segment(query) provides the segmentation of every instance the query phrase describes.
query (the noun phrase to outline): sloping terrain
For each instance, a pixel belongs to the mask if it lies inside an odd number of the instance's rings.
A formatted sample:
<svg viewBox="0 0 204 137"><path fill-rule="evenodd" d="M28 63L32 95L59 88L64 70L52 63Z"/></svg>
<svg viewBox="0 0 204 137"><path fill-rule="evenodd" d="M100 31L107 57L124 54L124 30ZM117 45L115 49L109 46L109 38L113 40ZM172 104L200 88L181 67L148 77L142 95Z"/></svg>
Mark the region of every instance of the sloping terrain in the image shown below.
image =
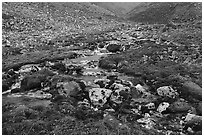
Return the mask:
<svg viewBox="0 0 204 137"><path fill-rule="evenodd" d="M56 39L54 38L69 35L75 33L86 33L99 31L112 28L118 24L110 17L112 13L104 9L95 6L89 3L3 3L2 14L2 26L3 32L2 34L3 46L11 47L16 49L18 53L20 49L21 50L31 50L31 48L40 48L51 40Z"/></svg>
<svg viewBox="0 0 204 137"><path fill-rule="evenodd" d="M175 21L176 22L186 22L190 21L201 20L201 15L202 17L201 10L202 12L201 8L202 4L197 2L198 3L193 3L186 2L182 3L176 2L167 2L163 3L154 2L150 3L142 3L136 7L131 11L128 14L128 19L133 20L131 21L150 23L166 23L171 20Z"/></svg>
<svg viewBox="0 0 204 137"><path fill-rule="evenodd" d="M93 4L97 5L104 8L105 9L106 9L113 12L116 16L123 17L125 17L125 14L132 10L134 8L140 3L138 2L93 2Z"/></svg>

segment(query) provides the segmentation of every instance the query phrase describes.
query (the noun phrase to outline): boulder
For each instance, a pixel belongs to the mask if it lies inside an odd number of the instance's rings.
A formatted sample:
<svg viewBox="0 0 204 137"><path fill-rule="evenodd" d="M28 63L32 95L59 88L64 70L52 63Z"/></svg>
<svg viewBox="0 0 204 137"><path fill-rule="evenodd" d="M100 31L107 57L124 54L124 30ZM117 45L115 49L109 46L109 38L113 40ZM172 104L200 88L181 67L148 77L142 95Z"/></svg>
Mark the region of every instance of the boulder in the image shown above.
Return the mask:
<svg viewBox="0 0 204 137"><path fill-rule="evenodd" d="M166 97L174 99L178 97L179 94L170 86L164 86L157 89L157 91L158 95L162 97Z"/></svg>
<svg viewBox="0 0 204 137"><path fill-rule="evenodd" d="M67 97L77 97L81 90L80 86L77 82L73 81L68 81L70 82L61 82L57 83L57 88L59 88L58 92L59 94L64 96Z"/></svg>
<svg viewBox="0 0 204 137"><path fill-rule="evenodd" d="M123 101L128 99L130 96L130 88L125 86L121 84L113 83L110 88L113 89L114 92L113 93L110 98L110 100L111 100L116 103L119 104L123 102Z"/></svg>
<svg viewBox="0 0 204 137"><path fill-rule="evenodd" d="M162 112L167 110L167 108L171 105L167 102L164 102L160 103L157 109L158 112L162 113Z"/></svg>
<svg viewBox="0 0 204 137"><path fill-rule="evenodd" d="M120 43L117 41L111 41L106 48L109 52L115 52L120 51L122 47Z"/></svg>
<svg viewBox="0 0 204 137"><path fill-rule="evenodd" d="M184 121L185 123L184 122L185 126L186 129L189 127L195 131L202 131L202 116L200 116L193 114L188 113Z"/></svg>
<svg viewBox="0 0 204 137"><path fill-rule="evenodd" d="M100 44L99 42L98 48L104 48L104 47L106 44L102 42Z"/></svg>
<svg viewBox="0 0 204 137"><path fill-rule="evenodd" d="M65 64L64 64L60 62L55 62L57 63L53 63L55 64L50 67L53 69L58 70L62 72L65 72L66 71L66 67Z"/></svg>
<svg viewBox="0 0 204 137"><path fill-rule="evenodd" d="M101 107L107 102L107 98L109 98L112 92L112 90L103 88L91 88L89 91L89 97L93 105Z"/></svg>
<svg viewBox="0 0 204 137"><path fill-rule="evenodd" d="M139 98L132 98L132 102L130 103L135 104L139 104L137 103L142 104L147 104L153 102L153 103L158 102L158 96L152 94L147 92L148 93L145 93L139 96Z"/></svg>
<svg viewBox="0 0 204 137"><path fill-rule="evenodd" d="M103 58L99 60L99 64L98 64L100 68L107 69L116 69L117 67L115 62L113 61L108 60L104 58Z"/></svg>
<svg viewBox="0 0 204 137"><path fill-rule="evenodd" d="M111 81L108 79L97 79L93 81L95 82L94 83L99 85L101 87L99 88L104 88L106 85L107 84Z"/></svg>
<svg viewBox="0 0 204 137"><path fill-rule="evenodd" d="M197 113L198 115L202 115L202 102L198 103L198 104L196 108Z"/></svg>
<svg viewBox="0 0 204 137"><path fill-rule="evenodd" d="M43 82L46 80L46 76L45 75L35 74L34 75L26 76L26 77L22 79L21 84L21 88L23 91L37 88L41 88L42 87L41 84Z"/></svg>
<svg viewBox="0 0 204 137"><path fill-rule="evenodd" d="M183 92L180 94L184 95L191 96L199 100L202 100L202 88L198 85L195 83L191 81L187 81L183 83L182 86L181 92Z"/></svg>
<svg viewBox="0 0 204 137"><path fill-rule="evenodd" d="M169 109L170 112L176 113L185 112L189 112L187 111L191 109L191 107L187 102L181 101L177 100L179 101L173 102L175 103L170 104Z"/></svg>
<svg viewBox="0 0 204 137"><path fill-rule="evenodd" d="M54 76L56 74L49 69L45 68L40 70L36 72L35 73L35 74L44 75L47 77L50 76Z"/></svg>
<svg viewBox="0 0 204 137"><path fill-rule="evenodd" d="M135 87L139 92L144 93L147 91L145 87L139 84L138 83Z"/></svg>
<svg viewBox="0 0 204 137"><path fill-rule="evenodd" d="M9 85L6 81L2 81L2 91L10 90L9 89L9 87L12 85Z"/></svg>
<svg viewBox="0 0 204 137"><path fill-rule="evenodd" d="M15 88L11 90L11 93L18 93L23 91L19 88Z"/></svg>
<svg viewBox="0 0 204 137"><path fill-rule="evenodd" d="M82 65L76 64L69 64L71 65L67 65L67 73L71 74L75 73L74 72L78 74L82 74L83 70L84 69Z"/></svg>

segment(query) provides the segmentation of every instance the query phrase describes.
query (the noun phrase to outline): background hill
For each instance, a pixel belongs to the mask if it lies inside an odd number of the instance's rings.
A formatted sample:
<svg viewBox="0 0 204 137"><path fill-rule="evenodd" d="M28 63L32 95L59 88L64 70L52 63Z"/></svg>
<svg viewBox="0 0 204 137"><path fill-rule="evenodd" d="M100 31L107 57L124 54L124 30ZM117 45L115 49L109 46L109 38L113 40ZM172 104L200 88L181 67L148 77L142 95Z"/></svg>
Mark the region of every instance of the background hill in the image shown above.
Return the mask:
<svg viewBox="0 0 204 137"><path fill-rule="evenodd" d="M164 3L158 2L147 3L149 2L145 3L141 3L128 13L127 14L127 18L133 21L139 22L154 23L165 23L169 21L167 20L173 20L177 22L185 22L197 20L201 20L202 18L202 13L201 7L202 9L202 5L201 3L197 3L183 2L184 3L176 2L162 2Z"/></svg>
<svg viewBox="0 0 204 137"><path fill-rule="evenodd" d="M138 2L93 2L93 4L97 5L104 8L105 9L106 9L112 12L117 16L121 17L125 17L125 14L129 12L138 5L141 3Z"/></svg>

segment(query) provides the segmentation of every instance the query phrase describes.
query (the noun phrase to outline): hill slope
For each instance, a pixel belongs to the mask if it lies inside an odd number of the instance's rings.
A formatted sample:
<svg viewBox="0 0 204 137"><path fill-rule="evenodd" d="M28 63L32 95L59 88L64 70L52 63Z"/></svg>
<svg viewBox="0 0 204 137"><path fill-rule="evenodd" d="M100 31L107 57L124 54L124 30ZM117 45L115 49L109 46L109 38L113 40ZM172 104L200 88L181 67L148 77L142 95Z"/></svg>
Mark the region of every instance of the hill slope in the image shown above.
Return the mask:
<svg viewBox="0 0 204 137"><path fill-rule="evenodd" d="M130 12L130 11L138 5L141 3L138 2L93 2L93 4L97 5L104 8L105 9L106 9L112 12L117 16L124 17L126 13Z"/></svg>
<svg viewBox="0 0 204 137"><path fill-rule="evenodd" d="M74 33L81 33L101 31L105 29L113 28L117 24L113 15L113 13L103 8L93 4L89 3L85 3L81 2L82 3L68 2L64 3L60 2L51 3L47 2L42 3L38 2L33 3L25 2L17 2L19 3L11 2L3 2L2 5L2 35L3 45L15 47L21 47L29 45L41 45L42 43L63 35L68 35Z"/></svg>
<svg viewBox="0 0 204 137"><path fill-rule="evenodd" d="M186 22L196 20L201 20L202 16L202 9L201 11L202 6L201 3L193 3L187 2L183 3L175 2L156 2L150 3L146 2L148 3L141 3L131 11L128 13L127 14L127 18L133 21L139 22L158 23L165 23L169 21L169 20L173 20L177 22Z"/></svg>

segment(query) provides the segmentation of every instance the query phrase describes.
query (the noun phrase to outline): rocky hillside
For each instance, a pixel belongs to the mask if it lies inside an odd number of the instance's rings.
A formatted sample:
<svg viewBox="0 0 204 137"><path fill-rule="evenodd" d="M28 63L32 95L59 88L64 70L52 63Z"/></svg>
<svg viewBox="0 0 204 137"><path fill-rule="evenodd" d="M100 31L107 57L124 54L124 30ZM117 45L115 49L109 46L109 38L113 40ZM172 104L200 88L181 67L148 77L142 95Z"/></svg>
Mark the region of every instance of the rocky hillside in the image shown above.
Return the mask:
<svg viewBox="0 0 204 137"><path fill-rule="evenodd" d="M176 22L186 22L198 20L201 20L202 4L197 2L198 3L193 3L187 2L183 3L175 2L165 2L161 3L155 2L151 3L146 2L148 3L141 3L128 13L128 17L127 18L133 21L139 22L154 23L165 23L169 21L170 20L172 20Z"/></svg>
<svg viewBox="0 0 204 137"><path fill-rule="evenodd" d="M2 30L3 28L2 38L3 46L8 46L9 48L12 44L13 49L15 47L21 48L29 46L29 48L36 47L43 47L40 45L45 45L45 43L49 43L49 41L61 36L68 35L75 33L84 33L95 32L107 29L114 28L118 23L113 18L111 12L102 8L97 6L90 3L8 3L4 2L2 5Z"/></svg>

